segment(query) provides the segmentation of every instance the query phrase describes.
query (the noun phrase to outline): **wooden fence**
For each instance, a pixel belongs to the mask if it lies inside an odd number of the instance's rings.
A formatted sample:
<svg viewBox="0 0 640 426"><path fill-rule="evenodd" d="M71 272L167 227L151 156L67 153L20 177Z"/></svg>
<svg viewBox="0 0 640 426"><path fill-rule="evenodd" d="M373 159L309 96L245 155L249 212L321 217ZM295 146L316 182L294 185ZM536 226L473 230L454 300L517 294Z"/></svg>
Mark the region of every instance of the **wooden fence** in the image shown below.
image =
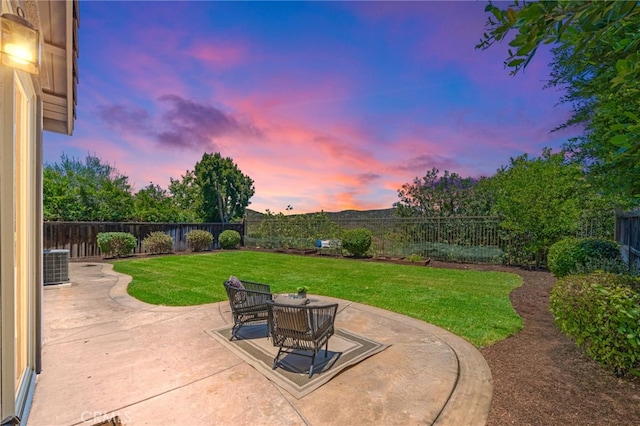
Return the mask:
<svg viewBox="0 0 640 426"><path fill-rule="evenodd" d="M235 230L244 236L244 223L152 223L125 223L103 222L44 222L43 231L43 249L68 249L71 258L93 257L101 255L97 243L97 235L102 232L128 232L135 236L138 241L137 247L134 249L134 253L143 253L142 240L153 231L161 231L170 235L174 241L174 252L184 251L188 249L186 238L188 232L198 229L213 233L214 241L210 248L218 248L218 238L221 232L228 229Z"/></svg>
<svg viewBox="0 0 640 426"><path fill-rule="evenodd" d="M640 211L633 211L625 214L619 214L616 216L615 237L621 248L623 259L628 263L630 271L635 272L640 271Z"/></svg>

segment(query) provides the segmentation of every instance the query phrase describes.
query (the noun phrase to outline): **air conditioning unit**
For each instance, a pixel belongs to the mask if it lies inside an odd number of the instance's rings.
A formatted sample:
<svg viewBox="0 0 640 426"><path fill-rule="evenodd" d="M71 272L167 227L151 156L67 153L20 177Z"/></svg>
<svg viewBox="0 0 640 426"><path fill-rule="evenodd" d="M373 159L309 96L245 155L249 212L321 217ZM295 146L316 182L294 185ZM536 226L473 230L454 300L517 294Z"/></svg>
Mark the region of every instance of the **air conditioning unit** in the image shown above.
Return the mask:
<svg viewBox="0 0 640 426"><path fill-rule="evenodd" d="M69 281L68 269L69 259L69 250L44 250L43 255L43 284L45 285L65 283Z"/></svg>

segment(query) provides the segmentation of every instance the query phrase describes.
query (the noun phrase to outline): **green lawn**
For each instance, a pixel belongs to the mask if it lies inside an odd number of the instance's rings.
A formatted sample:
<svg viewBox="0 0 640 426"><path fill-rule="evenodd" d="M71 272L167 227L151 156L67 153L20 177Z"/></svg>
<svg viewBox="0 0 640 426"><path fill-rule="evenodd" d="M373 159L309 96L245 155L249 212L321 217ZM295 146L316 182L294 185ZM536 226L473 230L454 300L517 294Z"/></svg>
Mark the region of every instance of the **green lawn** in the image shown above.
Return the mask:
<svg viewBox="0 0 640 426"><path fill-rule="evenodd" d="M231 275L247 280L270 284L273 293L294 292L299 285L307 285L311 294L326 295L362 303L401 313L437 325L465 338L477 346L485 346L518 332L522 327L522 320L514 311L509 299L509 293L521 284L521 277L509 273L445 269L360 261L347 259L304 256L245 251L222 251L213 253L118 260L114 262L114 270L133 276L133 280L128 289L129 294L147 303L176 306L193 305L227 300L222 283Z"/></svg>

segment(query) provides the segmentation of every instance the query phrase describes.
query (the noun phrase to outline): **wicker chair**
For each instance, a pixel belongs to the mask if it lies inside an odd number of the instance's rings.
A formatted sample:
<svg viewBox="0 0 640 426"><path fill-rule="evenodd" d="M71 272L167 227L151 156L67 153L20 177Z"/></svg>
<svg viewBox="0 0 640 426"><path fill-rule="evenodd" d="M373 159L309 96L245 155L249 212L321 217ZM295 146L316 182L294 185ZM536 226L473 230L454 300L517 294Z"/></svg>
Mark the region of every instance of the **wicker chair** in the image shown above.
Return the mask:
<svg viewBox="0 0 640 426"><path fill-rule="evenodd" d="M232 329L232 333L230 340L237 338L237 333L244 324L251 322L266 321L268 317L267 302L272 300L272 296L269 285L246 281L240 281L242 284L242 288L235 287L228 279L224 284L229 301L234 322Z"/></svg>
<svg viewBox="0 0 640 426"><path fill-rule="evenodd" d="M334 323L338 305L334 304L319 306L300 306L278 303L271 301L266 303L268 308L268 326L273 345L280 348L274 360L273 369L278 367L282 353L291 353L311 357L311 363L308 374L310 379L313 374L314 365L316 356L325 345L325 357L327 357L328 343L329 338L334 334ZM310 355L299 352L309 352Z"/></svg>

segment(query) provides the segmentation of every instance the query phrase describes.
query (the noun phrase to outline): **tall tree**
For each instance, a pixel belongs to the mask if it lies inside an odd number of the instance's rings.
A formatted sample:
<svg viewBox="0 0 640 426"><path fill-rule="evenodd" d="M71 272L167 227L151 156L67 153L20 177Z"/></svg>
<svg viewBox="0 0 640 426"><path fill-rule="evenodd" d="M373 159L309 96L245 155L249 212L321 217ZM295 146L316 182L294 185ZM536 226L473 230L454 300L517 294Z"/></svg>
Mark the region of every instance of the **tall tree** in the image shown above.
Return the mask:
<svg viewBox="0 0 640 426"><path fill-rule="evenodd" d="M127 176L120 174L114 167L107 163L103 163L98 157L87 155L84 161L62 154L60 163L46 164L43 171L43 207L45 220L76 221L122 221L128 219L132 210L133 200Z"/></svg>
<svg viewBox="0 0 640 426"><path fill-rule="evenodd" d="M469 177L464 178L457 174L445 170L441 177L438 169L434 167L421 178L415 178L413 182L404 184L398 191L400 201L395 204L396 214L402 217L422 216L433 217L473 215L483 215L489 212L491 201L487 198L478 199L475 190L478 180Z"/></svg>
<svg viewBox="0 0 640 426"><path fill-rule="evenodd" d="M169 192L172 198L173 203L187 215L188 221L204 221L200 213L202 210L202 195L200 189L196 183L196 179L193 171L187 170L184 175L181 176L181 179L176 179L170 178Z"/></svg>
<svg viewBox="0 0 640 426"><path fill-rule="evenodd" d="M574 235L580 223L585 193L584 172L578 165L566 163L564 151L553 154L550 149L544 149L541 157L531 158L526 154L512 159L507 167L502 167L490 181L496 198L495 212L501 217L501 225L511 236L524 244L524 250L532 255L538 267L545 258L549 247L561 238L568 235Z"/></svg>
<svg viewBox="0 0 640 426"><path fill-rule="evenodd" d="M223 158L220 153L211 154L206 152L200 161L195 165L194 172L195 179L194 183L199 187L201 195L201 215L204 221L211 222L228 222L232 219L242 217L255 191L253 179L243 174L230 157Z"/></svg>
<svg viewBox="0 0 640 426"><path fill-rule="evenodd" d="M581 125L585 132L566 147L580 160L601 187L610 192L622 192L628 197L640 201L640 180L636 179L640 171L640 104L637 100L640 89L640 8L637 1L564 1L522 2L516 1L511 6L501 9L490 3L485 10L490 13L486 32L477 48L486 48L509 37L512 29L515 33L508 43L510 47L505 64L515 74L527 66L541 44L555 43L553 67L550 85L564 87L568 90L564 101L573 104L573 115L565 125Z"/></svg>

